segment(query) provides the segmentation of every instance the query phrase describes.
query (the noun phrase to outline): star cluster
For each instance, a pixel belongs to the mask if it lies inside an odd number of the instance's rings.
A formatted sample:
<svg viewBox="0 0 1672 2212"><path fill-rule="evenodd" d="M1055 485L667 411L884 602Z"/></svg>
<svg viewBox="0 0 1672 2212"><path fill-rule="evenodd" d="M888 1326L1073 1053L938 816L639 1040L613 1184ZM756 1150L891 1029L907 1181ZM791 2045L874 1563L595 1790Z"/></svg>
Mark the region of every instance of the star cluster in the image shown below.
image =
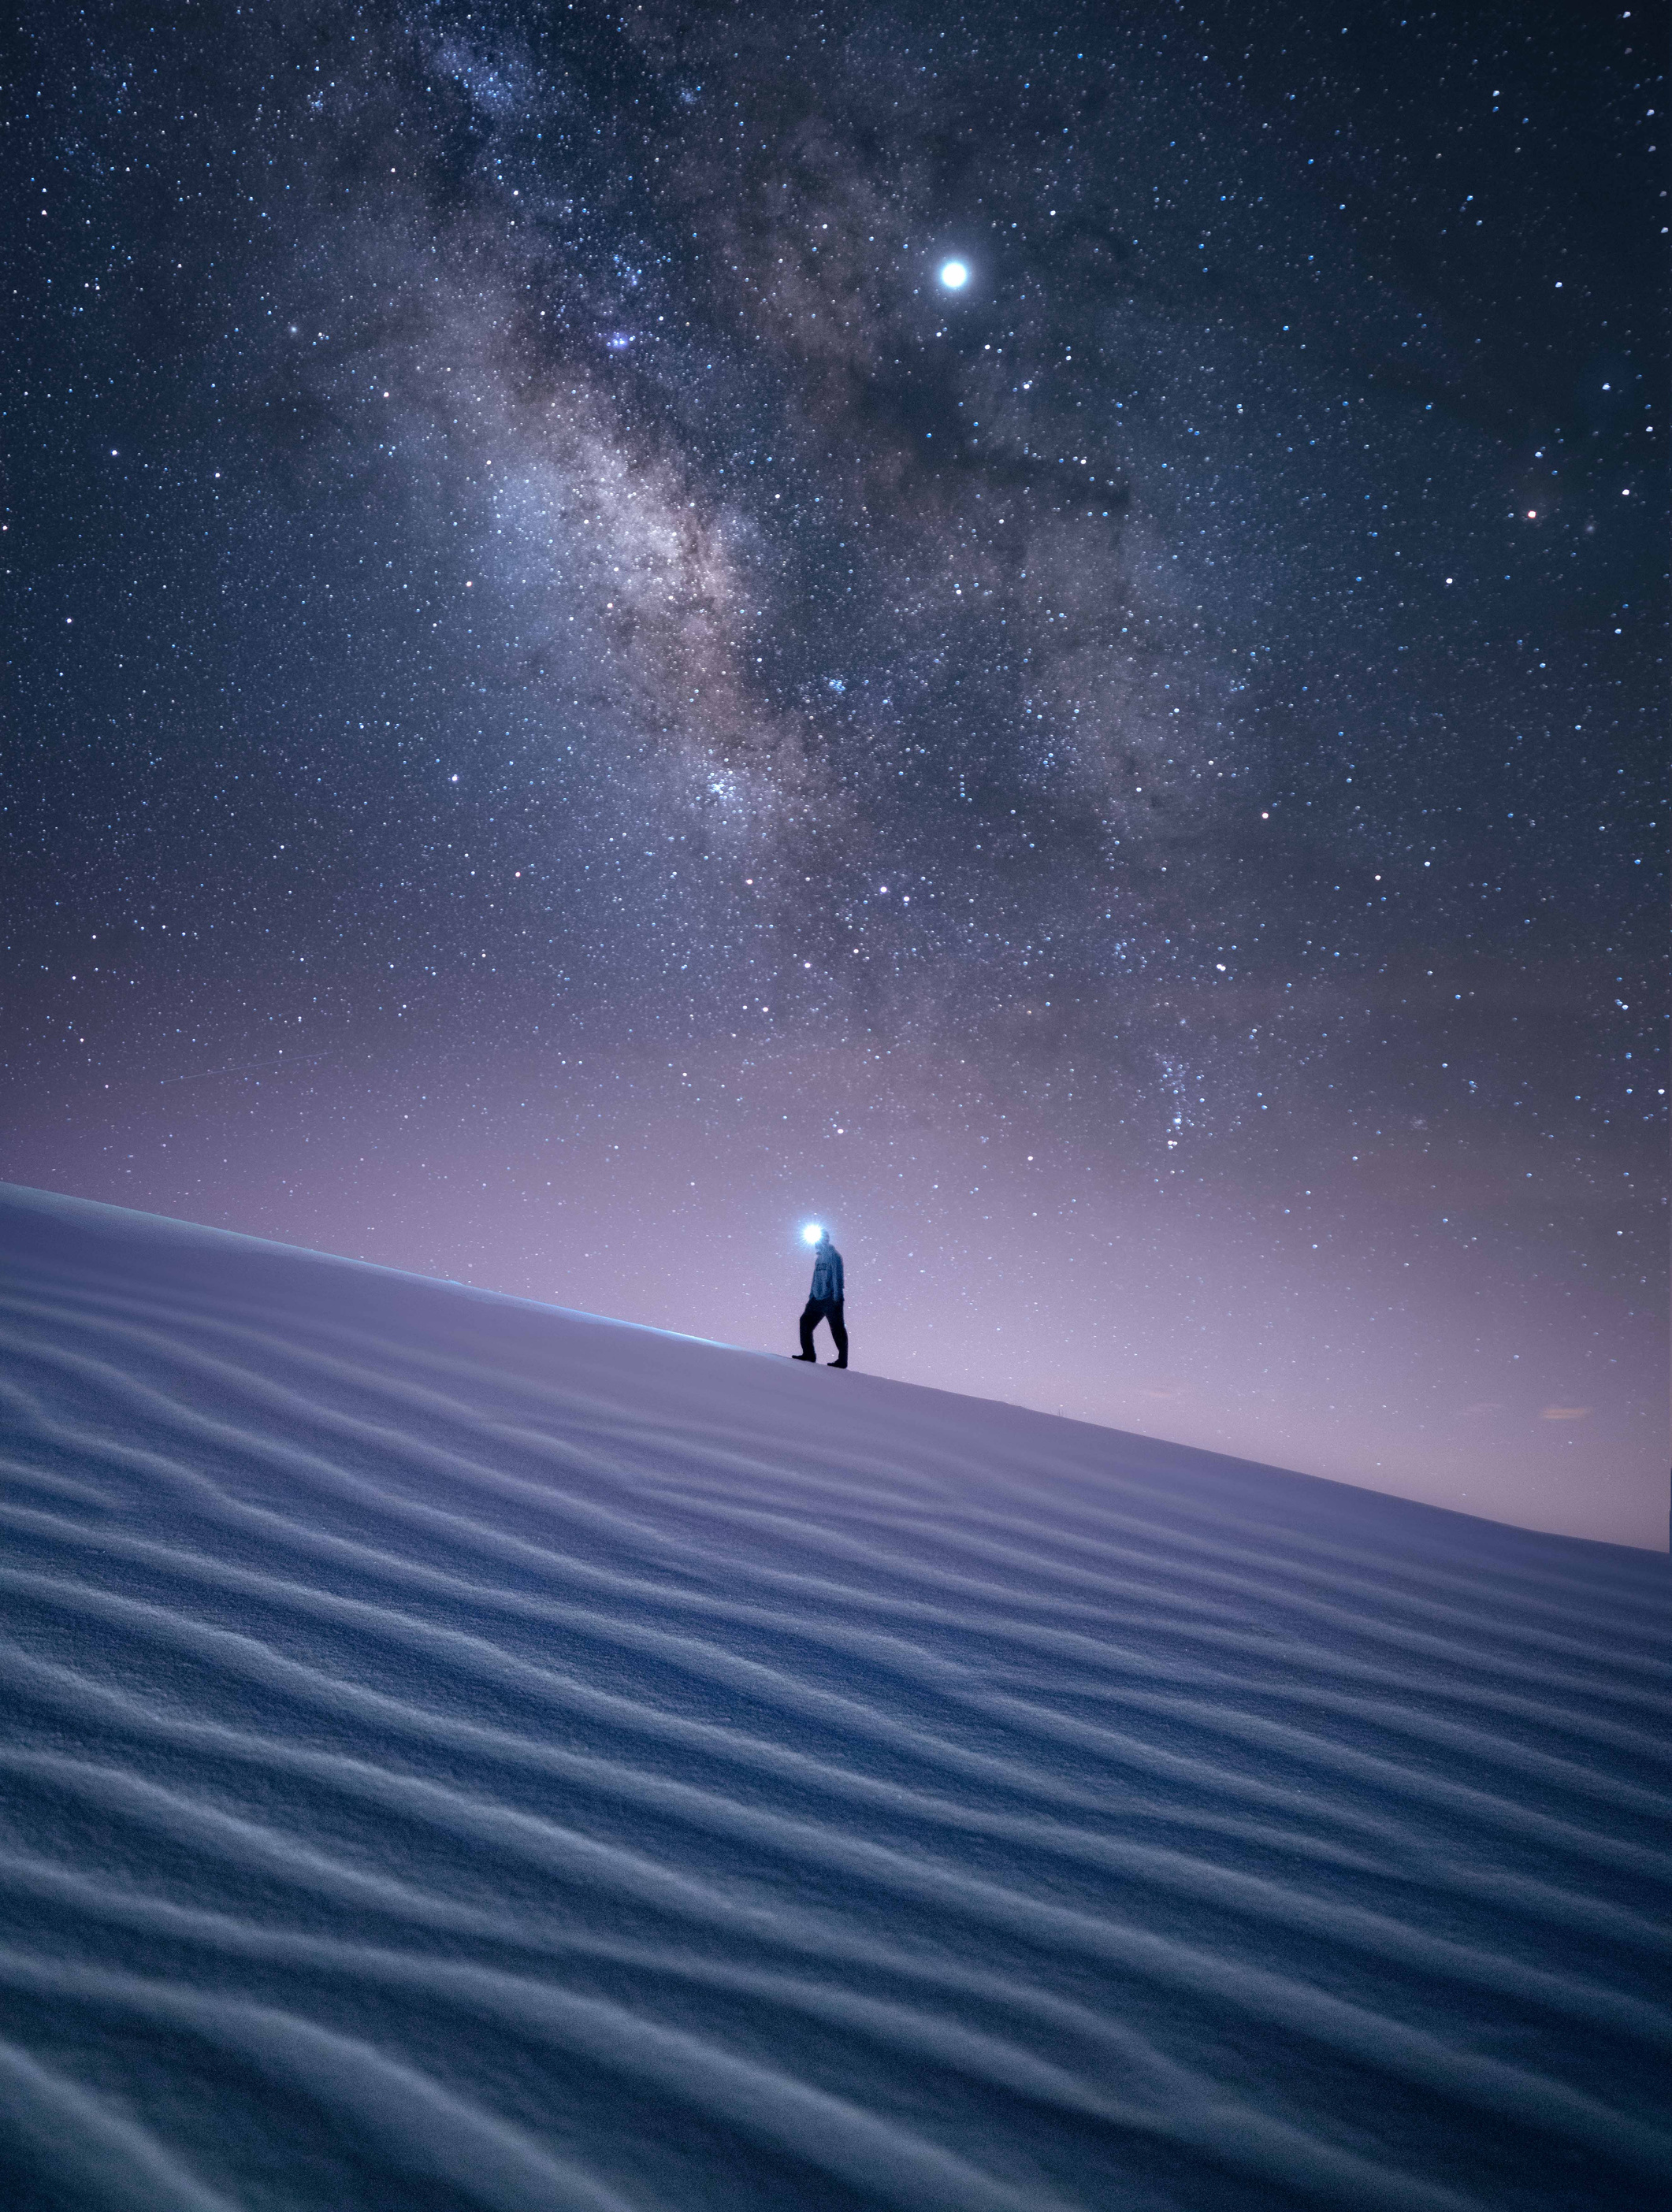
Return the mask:
<svg viewBox="0 0 1672 2212"><path fill-rule="evenodd" d="M18 714L7 751L8 1175L739 1340L776 1345L801 1289L797 1227L816 1212L848 1253L857 1362L1585 1533L1653 1541L1663 1508L1659 912L1664 629L1657 79L1646 18L1480 8L1414 19L1198 9L679 9L642 6L25 10L9 157L19 246L5 532Z"/></svg>

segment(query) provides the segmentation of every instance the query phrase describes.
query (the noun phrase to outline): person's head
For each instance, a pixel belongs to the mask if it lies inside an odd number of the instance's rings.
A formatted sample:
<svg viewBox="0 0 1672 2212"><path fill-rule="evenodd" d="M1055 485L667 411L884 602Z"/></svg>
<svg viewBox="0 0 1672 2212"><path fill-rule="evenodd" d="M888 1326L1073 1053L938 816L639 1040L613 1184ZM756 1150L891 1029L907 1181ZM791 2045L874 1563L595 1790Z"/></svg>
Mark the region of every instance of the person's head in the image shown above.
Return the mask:
<svg viewBox="0 0 1672 2212"><path fill-rule="evenodd" d="M816 1249L827 1247L830 1242L828 1229L818 1224L809 1224L802 1231L803 1240Z"/></svg>

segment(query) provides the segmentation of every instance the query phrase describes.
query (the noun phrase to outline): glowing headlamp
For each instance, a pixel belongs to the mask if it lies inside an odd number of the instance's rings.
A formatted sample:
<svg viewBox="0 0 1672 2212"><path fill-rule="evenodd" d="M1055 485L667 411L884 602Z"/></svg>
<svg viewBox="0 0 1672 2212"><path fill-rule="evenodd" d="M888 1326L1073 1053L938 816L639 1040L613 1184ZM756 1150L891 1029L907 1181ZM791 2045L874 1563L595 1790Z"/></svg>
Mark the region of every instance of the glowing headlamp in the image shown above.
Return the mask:
<svg viewBox="0 0 1672 2212"><path fill-rule="evenodd" d="M810 1223L805 1226L801 1233L803 1241L809 1245L815 1245L819 1242L824 1232L821 1224L815 1223Z"/></svg>

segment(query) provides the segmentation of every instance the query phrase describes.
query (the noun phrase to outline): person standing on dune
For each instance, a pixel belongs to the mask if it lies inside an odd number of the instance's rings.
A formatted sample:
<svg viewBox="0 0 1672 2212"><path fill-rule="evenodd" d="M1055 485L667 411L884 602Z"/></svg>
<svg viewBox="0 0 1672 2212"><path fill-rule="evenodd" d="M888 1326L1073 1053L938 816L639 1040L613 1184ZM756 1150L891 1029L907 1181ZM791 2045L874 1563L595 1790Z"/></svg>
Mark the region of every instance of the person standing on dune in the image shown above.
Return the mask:
<svg viewBox="0 0 1672 2212"><path fill-rule="evenodd" d="M843 1312L844 1276L842 1257L831 1241L827 1229L812 1226L802 1234L814 1248L814 1267L809 1298L800 1319L800 1352L791 1356L807 1362L816 1362L812 1333L821 1319L827 1322L838 1356L828 1364L838 1369L847 1369L848 1347Z"/></svg>

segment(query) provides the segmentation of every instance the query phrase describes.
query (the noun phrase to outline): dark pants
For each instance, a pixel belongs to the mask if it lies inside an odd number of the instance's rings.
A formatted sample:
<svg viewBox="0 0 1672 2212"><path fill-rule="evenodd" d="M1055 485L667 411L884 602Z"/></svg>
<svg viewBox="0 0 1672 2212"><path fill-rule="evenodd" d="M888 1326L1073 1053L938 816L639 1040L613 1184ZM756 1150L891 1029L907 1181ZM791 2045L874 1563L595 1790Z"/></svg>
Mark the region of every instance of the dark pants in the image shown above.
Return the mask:
<svg viewBox="0 0 1672 2212"><path fill-rule="evenodd" d="M843 1301L838 1300L810 1298L800 1317L800 1332L802 1357L814 1359L813 1331L820 1320L827 1321L837 1354L837 1364L845 1366L848 1361L848 1340L843 1315Z"/></svg>

